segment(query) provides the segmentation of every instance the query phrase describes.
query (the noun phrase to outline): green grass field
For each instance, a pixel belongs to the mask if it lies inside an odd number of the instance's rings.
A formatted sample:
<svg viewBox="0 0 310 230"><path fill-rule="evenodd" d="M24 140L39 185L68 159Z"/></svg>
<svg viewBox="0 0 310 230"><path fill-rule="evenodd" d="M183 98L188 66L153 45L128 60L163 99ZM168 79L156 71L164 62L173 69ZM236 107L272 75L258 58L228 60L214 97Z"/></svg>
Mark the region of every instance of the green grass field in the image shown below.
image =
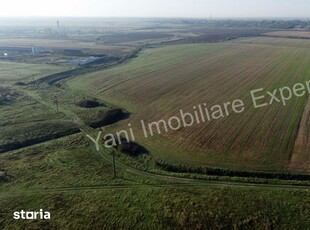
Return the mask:
<svg viewBox="0 0 310 230"><path fill-rule="evenodd" d="M92 145L84 135L79 134L16 151L0 155L0 170L6 169L10 176L9 182L0 182L0 229L95 229L105 227L126 228L157 229L188 228L203 229L207 228L220 229L226 228L263 229L308 229L310 210L309 203L309 190L295 188L259 187L254 187L243 185L230 185L178 180L162 176L150 176L130 171L121 165L117 166L117 179L113 179L111 164L102 160L102 156L95 151ZM13 221L12 216L12 210L38 210L42 208L51 211L52 221Z"/></svg>
<svg viewBox="0 0 310 230"><path fill-rule="evenodd" d="M51 105L42 103L38 98L32 97L32 92L36 86L32 85L20 87L15 86L15 82L21 82L28 83L33 81L33 79L37 79L47 75L67 70L69 67L49 65L29 64L10 62L0 62L0 80L1 84L0 91L1 96L0 99L0 127L0 152L6 151L8 149L14 149L29 145L38 142L48 140L52 138L63 136L74 131L75 127L72 126L72 119L63 113L56 113L56 108L51 99ZM10 99L6 100L7 94L12 95Z"/></svg>
<svg viewBox="0 0 310 230"><path fill-rule="evenodd" d="M191 112L193 106L205 103L209 106L220 104L237 99L241 99L245 102L246 110L241 114L233 114L228 117L215 121L205 123L145 139L139 131L136 138L156 157L173 162L179 162L190 164L213 165L230 168L305 171L309 170L309 154L305 153L297 156L292 164L291 159L294 152L295 140L299 132L298 128L308 100L307 96L291 99L285 107L281 104L277 103L271 106L257 110L252 107L251 90L262 88L269 90L305 82L310 72L310 55L306 47L310 47L310 41L305 40L276 38L262 38L241 39L236 41L214 44L181 45L147 49L140 56L129 63L107 70L69 80L67 84L71 89L92 93L104 100L125 108L133 113L130 119L117 127L118 129L126 127L129 121L137 130L141 127L140 120L147 122L159 121L177 115L180 109ZM304 150L308 151L305 145Z"/></svg>
<svg viewBox="0 0 310 230"><path fill-rule="evenodd" d="M52 65L42 64L32 64L20 63L5 61L0 61L0 81L1 85L9 84L13 84L17 82L23 82L27 83L32 82L34 78L36 80L44 76L45 76L60 72L70 69L68 66Z"/></svg>

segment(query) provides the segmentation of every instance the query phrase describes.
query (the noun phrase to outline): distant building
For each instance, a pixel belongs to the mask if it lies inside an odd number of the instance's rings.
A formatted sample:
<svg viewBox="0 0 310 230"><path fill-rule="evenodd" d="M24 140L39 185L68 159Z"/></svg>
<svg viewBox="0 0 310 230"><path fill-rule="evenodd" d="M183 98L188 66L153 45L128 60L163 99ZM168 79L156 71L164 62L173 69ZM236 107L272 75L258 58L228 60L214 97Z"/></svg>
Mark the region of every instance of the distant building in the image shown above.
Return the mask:
<svg viewBox="0 0 310 230"><path fill-rule="evenodd" d="M31 47L21 46L0 46L0 52L2 53L17 52L29 52L30 54L31 50Z"/></svg>
<svg viewBox="0 0 310 230"><path fill-rule="evenodd" d="M38 47L34 46L32 48L32 54L35 55L44 53L44 51Z"/></svg>
<svg viewBox="0 0 310 230"><path fill-rule="evenodd" d="M64 49L63 52L64 55L69 56L82 56L84 55L83 50L75 49Z"/></svg>
<svg viewBox="0 0 310 230"><path fill-rule="evenodd" d="M106 57L96 57L92 56L85 59L81 59L83 60L79 59L71 60L69 63L69 64L74 65L85 65L95 62L99 60L106 59Z"/></svg>

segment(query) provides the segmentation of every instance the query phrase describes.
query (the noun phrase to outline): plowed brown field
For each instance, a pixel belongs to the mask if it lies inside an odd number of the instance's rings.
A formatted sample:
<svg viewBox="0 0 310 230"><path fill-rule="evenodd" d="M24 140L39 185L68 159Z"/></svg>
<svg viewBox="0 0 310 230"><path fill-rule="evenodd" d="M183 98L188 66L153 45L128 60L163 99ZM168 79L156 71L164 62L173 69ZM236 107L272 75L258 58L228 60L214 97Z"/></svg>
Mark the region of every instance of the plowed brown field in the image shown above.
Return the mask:
<svg viewBox="0 0 310 230"><path fill-rule="evenodd" d="M138 58L126 64L107 70L91 74L74 79L67 83L71 88L88 90L97 96L118 105L126 108L133 113L130 119L118 125L115 129L126 128L129 121L134 127L138 141L151 151L154 156L165 160L190 164L198 164L247 169L284 170L288 169L301 170L309 170L309 163L299 164L292 164L292 158L309 161L309 140L299 141L298 151L294 151L299 129L303 128L303 138L310 137L308 120L301 122L308 99L308 95L300 98L293 97L285 107L279 103L260 109L254 109L250 94L251 90L263 88L267 91L286 86L291 87L297 83L302 83L310 79L310 40L305 40L261 37L261 38L240 39L236 41L214 44L203 44L171 46L145 50ZM187 112L193 112L193 106L205 103L210 106L227 102L240 98L245 104L245 111L240 114L234 114L219 120L207 122L149 138L144 138L141 131L140 120L147 122L159 121L177 115L181 109ZM299 153L302 159L295 156Z"/></svg>

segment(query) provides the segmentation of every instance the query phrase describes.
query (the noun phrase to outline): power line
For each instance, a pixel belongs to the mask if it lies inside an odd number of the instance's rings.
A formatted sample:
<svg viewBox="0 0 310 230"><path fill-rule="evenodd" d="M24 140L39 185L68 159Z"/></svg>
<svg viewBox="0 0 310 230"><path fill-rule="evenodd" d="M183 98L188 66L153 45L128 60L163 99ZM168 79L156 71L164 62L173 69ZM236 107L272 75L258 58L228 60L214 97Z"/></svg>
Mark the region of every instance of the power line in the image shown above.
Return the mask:
<svg viewBox="0 0 310 230"><path fill-rule="evenodd" d="M58 107L59 101L57 96L55 96L54 103L56 106L57 114L59 112L59 108Z"/></svg>

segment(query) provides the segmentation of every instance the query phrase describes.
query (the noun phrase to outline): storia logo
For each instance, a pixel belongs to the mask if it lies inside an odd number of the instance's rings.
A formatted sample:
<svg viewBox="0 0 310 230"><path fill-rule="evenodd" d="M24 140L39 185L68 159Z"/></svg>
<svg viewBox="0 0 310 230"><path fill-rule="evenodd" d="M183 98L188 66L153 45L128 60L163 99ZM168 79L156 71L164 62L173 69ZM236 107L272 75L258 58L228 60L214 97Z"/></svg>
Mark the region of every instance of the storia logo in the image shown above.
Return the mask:
<svg viewBox="0 0 310 230"><path fill-rule="evenodd" d="M22 219L25 220L34 220L38 219L43 220L49 220L51 219L51 215L50 212L46 212L42 210L44 209L39 209L41 210L37 212L35 211L27 211L21 210L19 213L18 211L13 213L13 218L16 220Z"/></svg>

